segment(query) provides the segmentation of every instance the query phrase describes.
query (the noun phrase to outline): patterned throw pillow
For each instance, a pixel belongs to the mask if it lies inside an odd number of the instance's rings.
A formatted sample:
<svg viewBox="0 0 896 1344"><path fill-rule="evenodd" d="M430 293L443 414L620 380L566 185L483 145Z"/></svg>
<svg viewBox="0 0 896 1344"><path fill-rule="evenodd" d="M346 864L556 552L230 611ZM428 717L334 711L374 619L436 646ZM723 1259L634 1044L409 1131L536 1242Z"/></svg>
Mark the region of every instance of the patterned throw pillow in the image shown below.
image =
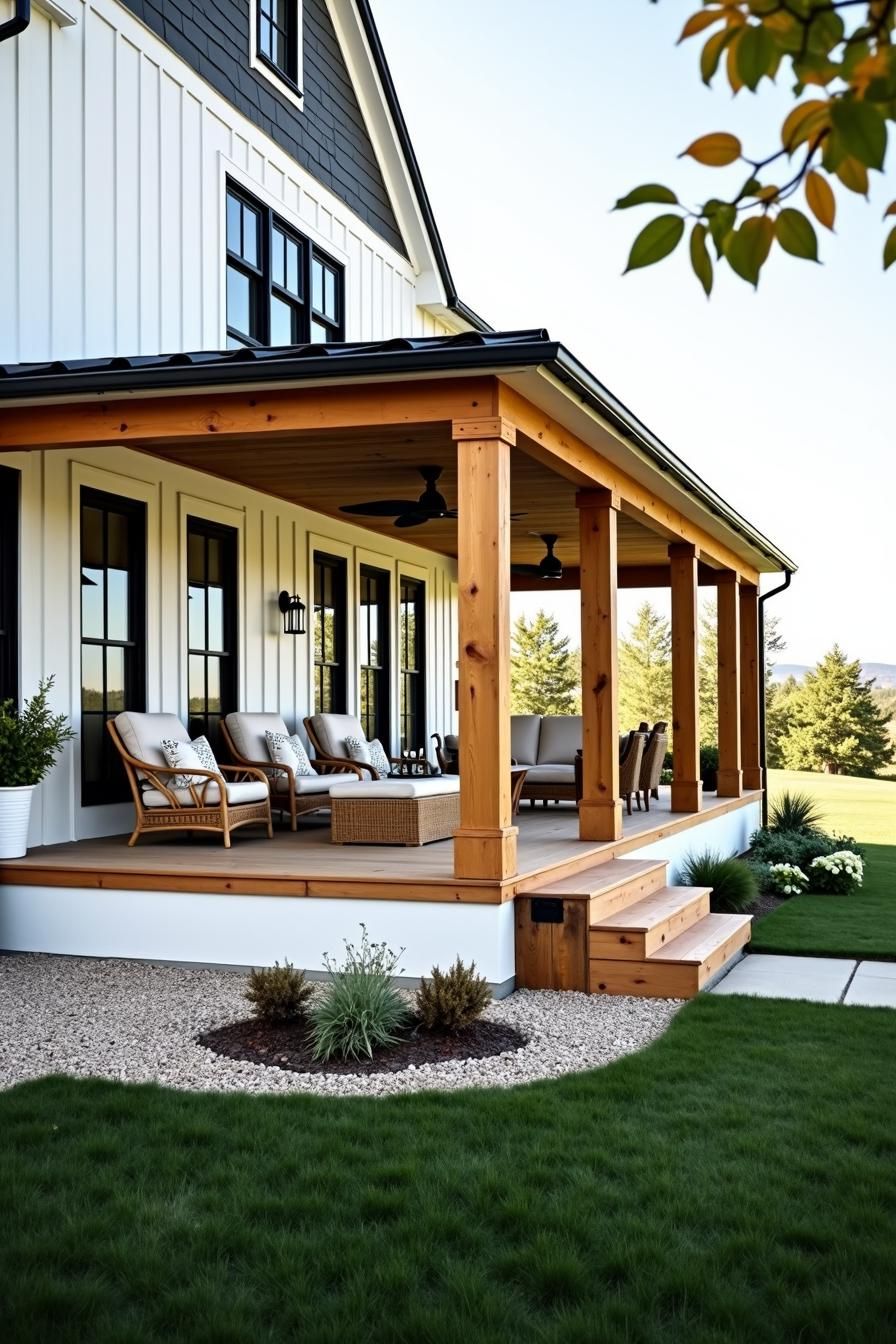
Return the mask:
<svg viewBox="0 0 896 1344"><path fill-rule="evenodd" d="M392 768L389 758L378 738L368 742L355 736L347 736L344 743L349 759L362 763L371 765L381 777L388 776Z"/></svg>
<svg viewBox="0 0 896 1344"><path fill-rule="evenodd" d="M189 770L190 768L208 770L220 775L218 764L206 736L201 736L191 742L163 739L161 743L162 751L169 766ZM188 788L192 783L201 786L208 782L205 776L188 774L169 776L165 781L169 787L179 789Z"/></svg>
<svg viewBox="0 0 896 1344"><path fill-rule="evenodd" d="M265 736L270 757L273 763L290 767L297 776L313 775L317 773L311 765L300 739L295 734L288 736L283 733L266 730Z"/></svg>

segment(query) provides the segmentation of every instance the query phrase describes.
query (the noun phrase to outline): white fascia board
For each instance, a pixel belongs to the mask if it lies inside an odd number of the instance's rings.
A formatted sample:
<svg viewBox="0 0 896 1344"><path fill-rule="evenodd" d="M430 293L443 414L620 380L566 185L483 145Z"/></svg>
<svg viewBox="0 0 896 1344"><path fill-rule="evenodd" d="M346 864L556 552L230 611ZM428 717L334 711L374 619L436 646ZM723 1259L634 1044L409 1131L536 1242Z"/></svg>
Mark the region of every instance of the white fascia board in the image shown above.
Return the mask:
<svg viewBox="0 0 896 1344"><path fill-rule="evenodd" d="M325 0L382 175L418 280L416 302L423 307L437 303L447 305L447 298L397 133L389 111L370 48L353 0Z"/></svg>
<svg viewBox="0 0 896 1344"><path fill-rule="evenodd" d="M53 0L33 0L34 9L42 13L59 27L66 27L75 25L78 21L76 13Z"/></svg>

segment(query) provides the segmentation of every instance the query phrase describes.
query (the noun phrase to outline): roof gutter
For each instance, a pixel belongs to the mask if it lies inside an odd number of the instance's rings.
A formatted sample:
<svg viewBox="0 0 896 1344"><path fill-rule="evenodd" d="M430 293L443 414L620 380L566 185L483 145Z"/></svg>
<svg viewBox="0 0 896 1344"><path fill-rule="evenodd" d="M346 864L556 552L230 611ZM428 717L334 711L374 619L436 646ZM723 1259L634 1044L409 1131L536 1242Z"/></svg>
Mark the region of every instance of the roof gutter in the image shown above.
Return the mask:
<svg viewBox="0 0 896 1344"><path fill-rule="evenodd" d="M761 805L762 827L767 826L768 819L767 766L767 698L766 694L767 660L765 640L765 602L789 588L793 571L787 569L783 583L759 596L758 604L759 618L759 638L762 655L762 673L759 691L759 710L760 762L762 774L763 790Z"/></svg>
<svg viewBox="0 0 896 1344"><path fill-rule="evenodd" d="M27 28L30 22L31 14L31 7L30 0L16 0L15 12L12 18L0 25L0 42L17 36Z"/></svg>

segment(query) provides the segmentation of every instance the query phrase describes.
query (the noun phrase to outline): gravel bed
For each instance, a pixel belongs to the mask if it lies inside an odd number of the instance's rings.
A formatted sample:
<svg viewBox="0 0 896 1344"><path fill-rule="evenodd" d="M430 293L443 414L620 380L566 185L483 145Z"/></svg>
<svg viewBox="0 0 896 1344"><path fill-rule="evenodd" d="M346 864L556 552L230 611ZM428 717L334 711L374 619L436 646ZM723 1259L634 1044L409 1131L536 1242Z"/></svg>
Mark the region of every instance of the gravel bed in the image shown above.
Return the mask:
<svg viewBox="0 0 896 1344"><path fill-rule="evenodd" d="M641 1049L665 1030L680 1005L679 1001L595 996L569 992L520 991L488 1007L487 1018L516 1027L529 1041L525 1047L488 1058L426 1064L396 1073L359 1075L305 1074L224 1058L197 1044L197 1034L246 1016L243 973L190 969L129 961L14 954L0 957L0 1088L53 1073L130 1082L153 1082L184 1090L378 1096L410 1091L509 1086L594 1068Z"/></svg>

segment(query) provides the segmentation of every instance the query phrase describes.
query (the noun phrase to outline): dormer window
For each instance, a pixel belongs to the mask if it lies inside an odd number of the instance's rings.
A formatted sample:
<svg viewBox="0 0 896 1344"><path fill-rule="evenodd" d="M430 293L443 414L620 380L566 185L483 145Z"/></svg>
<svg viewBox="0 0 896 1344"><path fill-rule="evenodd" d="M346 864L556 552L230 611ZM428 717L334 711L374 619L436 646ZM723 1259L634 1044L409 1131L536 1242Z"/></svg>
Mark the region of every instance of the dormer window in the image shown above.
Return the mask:
<svg viewBox="0 0 896 1344"><path fill-rule="evenodd" d="M294 101L301 99L302 8L301 0L252 0L253 15L251 64L280 87Z"/></svg>

